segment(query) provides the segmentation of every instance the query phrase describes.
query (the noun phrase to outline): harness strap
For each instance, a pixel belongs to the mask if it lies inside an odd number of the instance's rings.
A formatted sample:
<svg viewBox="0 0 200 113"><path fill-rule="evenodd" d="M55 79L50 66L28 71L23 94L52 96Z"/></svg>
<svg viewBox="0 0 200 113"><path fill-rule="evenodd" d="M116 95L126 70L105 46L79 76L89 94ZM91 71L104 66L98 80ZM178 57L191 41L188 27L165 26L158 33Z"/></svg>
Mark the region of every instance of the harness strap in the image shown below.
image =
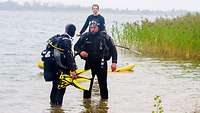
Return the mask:
<svg viewBox="0 0 200 113"><path fill-rule="evenodd" d="M61 39L63 39L66 40L64 39L71 40L72 40L72 37L67 33L66 33L62 35L57 35L57 37L61 37ZM53 43L50 39L48 42L49 45L58 50L64 52L64 49L58 47L52 44ZM63 35L66 35L70 38L68 38Z"/></svg>
<svg viewBox="0 0 200 113"><path fill-rule="evenodd" d="M52 42L50 42L49 45L58 50L64 52L64 49L57 47L52 44Z"/></svg>

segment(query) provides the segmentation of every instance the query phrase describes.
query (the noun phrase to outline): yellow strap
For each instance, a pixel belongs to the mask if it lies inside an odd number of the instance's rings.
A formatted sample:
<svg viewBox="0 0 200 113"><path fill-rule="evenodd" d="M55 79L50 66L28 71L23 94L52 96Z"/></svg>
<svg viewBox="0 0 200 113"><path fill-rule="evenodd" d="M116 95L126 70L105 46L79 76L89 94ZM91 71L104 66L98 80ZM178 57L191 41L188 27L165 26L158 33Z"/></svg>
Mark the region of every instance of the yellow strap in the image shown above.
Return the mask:
<svg viewBox="0 0 200 113"><path fill-rule="evenodd" d="M89 90L89 88L87 88L83 86L82 87L79 83L80 81L83 82L88 82L92 81L88 78L80 77L81 76L77 77L79 78L73 79L68 75L61 75L59 79L61 80L60 84L58 84L58 88L61 89L61 88L65 88L69 85L72 85L79 89L85 90Z"/></svg>
<svg viewBox="0 0 200 113"><path fill-rule="evenodd" d="M64 49L59 48L55 46L50 42L49 44L54 48L63 52L64 52Z"/></svg>
<svg viewBox="0 0 200 113"><path fill-rule="evenodd" d="M81 86L78 82L78 80L74 79L73 82L74 86L82 90L86 90L89 91L89 88L87 88L83 86ZM90 80L87 81L90 82Z"/></svg>

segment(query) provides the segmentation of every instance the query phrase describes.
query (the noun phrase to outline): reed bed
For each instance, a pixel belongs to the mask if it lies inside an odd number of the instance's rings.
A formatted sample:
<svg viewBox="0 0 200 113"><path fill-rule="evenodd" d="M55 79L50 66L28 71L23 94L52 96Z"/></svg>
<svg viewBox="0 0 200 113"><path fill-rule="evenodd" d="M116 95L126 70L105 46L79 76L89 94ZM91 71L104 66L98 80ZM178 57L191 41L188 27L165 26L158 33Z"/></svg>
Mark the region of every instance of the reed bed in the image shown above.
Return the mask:
<svg viewBox="0 0 200 113"><path fill-rule="evenodd" d="M152 22L147 19L142 20L139 24L138 22L132 23L128 23L122 24L119 28L118 25L113 25L112 30L112 35L117 43L131 48L136 49L144 54L145 54L164 57L171 58L176 58L186 60L200 61L200 14L198 13L189 13L186 15L170 19L168 18L158 18L153 22Z"/></svg>

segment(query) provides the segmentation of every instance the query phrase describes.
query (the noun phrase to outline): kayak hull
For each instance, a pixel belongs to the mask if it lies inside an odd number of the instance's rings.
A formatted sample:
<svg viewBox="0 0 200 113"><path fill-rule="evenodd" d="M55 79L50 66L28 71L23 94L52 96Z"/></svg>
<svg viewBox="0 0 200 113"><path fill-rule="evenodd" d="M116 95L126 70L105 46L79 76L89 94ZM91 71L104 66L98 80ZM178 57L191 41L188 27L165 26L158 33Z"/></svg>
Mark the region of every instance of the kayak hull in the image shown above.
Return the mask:
<svg viewBox="0 0 200 113"><path fill-rule="evenodd" d="M129 64L126 66L115 69L117 70L113 72L120 72L133 71L133 70L135 66L135 64ZM40 60L39 62L38 60L36 64L38 68L43 69L44 68L44 64L43 61ZM76 69L76 73L81 73L85 70L82 69L78 69L77 71Z"/></svg>

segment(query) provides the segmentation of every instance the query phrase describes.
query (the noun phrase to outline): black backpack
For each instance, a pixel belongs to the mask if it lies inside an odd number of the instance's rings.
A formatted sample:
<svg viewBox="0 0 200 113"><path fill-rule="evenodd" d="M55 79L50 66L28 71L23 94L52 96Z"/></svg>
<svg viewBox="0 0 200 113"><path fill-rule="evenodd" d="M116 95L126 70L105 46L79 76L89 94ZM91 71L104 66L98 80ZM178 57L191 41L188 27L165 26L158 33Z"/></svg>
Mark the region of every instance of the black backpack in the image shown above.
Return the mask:
<svg viewBox="0 0 200 113"><path fill-rule="evenodd" d="M44 63L44 77L45 81L52 81L56 79L56 76L58 69L67 69L66 64L67 63L62 61L67 61L62 59L66 58L64 52L65 51L66 51L71 48L65 48L61 46L66 44L66 41L62 41L65 40L70 40L70 38L62 35L57 35L55 36L54 36L47 41L48 43L45 50L43 50L41 54L42 56L42 58L41 58Z"/></svg>

